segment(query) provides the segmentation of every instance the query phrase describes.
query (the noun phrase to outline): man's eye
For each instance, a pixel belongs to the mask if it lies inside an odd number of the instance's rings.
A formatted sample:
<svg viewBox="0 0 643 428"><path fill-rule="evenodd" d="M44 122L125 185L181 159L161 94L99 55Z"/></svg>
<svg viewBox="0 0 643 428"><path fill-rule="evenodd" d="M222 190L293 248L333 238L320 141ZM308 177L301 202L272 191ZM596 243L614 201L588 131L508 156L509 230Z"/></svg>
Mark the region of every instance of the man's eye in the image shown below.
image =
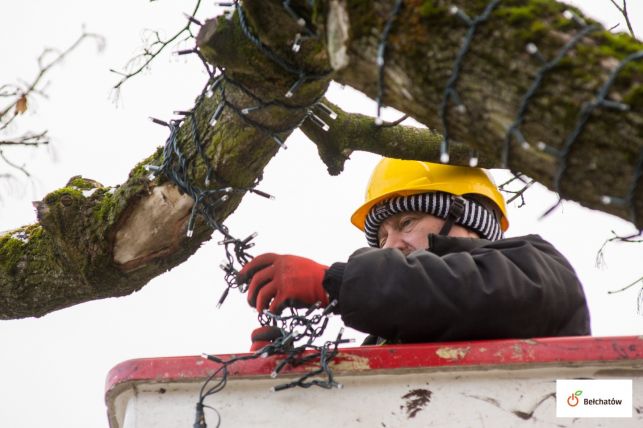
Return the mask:
<svg viewBox="0 0 643 428"><path fill-rule="evenodd" d="M414 218L410 217L406 218L405 218L400 221L400 229L404 230L411 226L413 224Z"/></svg>

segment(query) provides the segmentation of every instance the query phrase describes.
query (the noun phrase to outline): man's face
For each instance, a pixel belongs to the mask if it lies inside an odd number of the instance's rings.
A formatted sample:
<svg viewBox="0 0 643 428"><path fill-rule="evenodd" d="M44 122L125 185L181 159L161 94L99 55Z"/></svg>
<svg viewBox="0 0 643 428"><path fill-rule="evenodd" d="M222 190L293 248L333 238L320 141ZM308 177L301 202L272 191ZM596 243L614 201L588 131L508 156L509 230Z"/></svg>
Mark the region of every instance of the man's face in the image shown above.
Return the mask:
<svg viewBox="0 0 643 428"><path fill-rule="evenodd" d="M381 224L378 232L379 248L397 248L407 255L414 251L428 248L428 235L432 233L437 235L446 221L442 219L429 214L414 212L405 212L391 216ZM459 225L454 224L447 236L460 237L479 238L477 234Z"/></svg>

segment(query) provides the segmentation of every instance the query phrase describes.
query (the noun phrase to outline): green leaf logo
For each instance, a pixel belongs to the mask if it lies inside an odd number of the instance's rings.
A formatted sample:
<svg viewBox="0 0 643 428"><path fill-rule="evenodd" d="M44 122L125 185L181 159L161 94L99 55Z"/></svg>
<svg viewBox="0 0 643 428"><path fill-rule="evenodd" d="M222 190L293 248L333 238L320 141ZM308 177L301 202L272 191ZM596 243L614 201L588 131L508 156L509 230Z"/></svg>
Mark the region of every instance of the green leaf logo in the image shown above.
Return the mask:
<svg viewBox="0 0 643 428"><path fill-rule="evenodd" d="M577 390L574 394L577 396L581 396L582 394L582 390Z"/></svg>

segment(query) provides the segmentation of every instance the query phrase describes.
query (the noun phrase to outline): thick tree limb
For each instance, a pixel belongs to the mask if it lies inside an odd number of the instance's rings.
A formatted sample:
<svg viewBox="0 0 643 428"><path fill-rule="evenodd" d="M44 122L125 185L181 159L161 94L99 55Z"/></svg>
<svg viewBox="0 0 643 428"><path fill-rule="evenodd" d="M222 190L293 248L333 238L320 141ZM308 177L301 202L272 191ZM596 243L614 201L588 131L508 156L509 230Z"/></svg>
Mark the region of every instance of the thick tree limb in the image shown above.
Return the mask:
<svg viewBox="0 0 643 428"><path fill-rule="evenodd" d="M554 150L563 150L564 143L576 126L584 104L592 102L611 71L627 56L643 50L643 44L624 34L613 35L599 27L582 39L544 79L527 109L520 129L528 145L525 150L514 138L510 147L508 166L533 178L551 189L560 191L562 198L575 200L585 206L607 212L633 222L639 230L643 228L643 175L635 175L643 149L643 60L633 61L620 73L609 92L608 99L627 103L629 111L599 108L592 113L586 127L571 147L558 189L555 178L561 163L556 157L537 149L539 142ZM508 129L516 119L521 100L543 64L527 53L527 43L535 43L545 60L553 59L561 49L581 29L575 21L562 17L568 7L553 1L514 1L501 1L489 19L478 27L464 60L456 88L465 109L451 102L447 111L451 140L466 144L500 167L502 150ZM430 128L443 131L439 108L467 27L458 16L449 12L454 3L472 18L481 13L488 1L436 1L429 2L406 1L389 37L384 78L384 103L410 115ZM394 2L367 1L363 2L328 1L329 7L343 11L331 13L331 17L340 15L350 35L341 50L343 60L333 80L353 87L374 98L377 94L377 73L376 58L380 34ZM603 205L604 195L625 198L633 187L633 206ZM328 29L340 26L329 22ZM438 161L435 157L422 159Z"/></svg>
<svg viewBox="0 0 643 428"><path fill-rule="evenodd" d="M293 65L320 73L334 66L334 75L304 83L292 99L283 96L298 78L261 52L241 31L237 14L231 22L222 18L206 22L196 40L201 54L211 63L226 69L226 100L238 108L257 105L257 100L287 102L296 109L273 103L246 116L264 128L250 126L241 115L227 107L214 128L208 124L221 99L220 93L199 103L178 131L180 149L195 161L189 179L203 184L207 169L201 156L196 156L189 122L194 118L207 158L214 168L216 185L246 189L254 185L277 148L266 128L281 129L283 139L309 113L306 107L322 96L331 77L375 97L378 91L377 52L381 31L394 2L328 0L315 2L315 11L308 11L308 1L294 1L290 4L317 25L320 38L307 40L296 55L290 48L300 28L277 0L248 0L244 2L248 22L259 40ZM144 286L150 279L185 261L212 232L198 222L193 239L185 238L185 226L193 202L164 179L149 180L144 164L161 165L161 150L134 167L127 182L112 190L87 180L74 179L67 186L46 196L38 205L39 223L0 235L0 319L37 316L87 300L127 294ZM467 165L470 148L478 151L481 166L500 166L507 129L514 123L521 100L542 64L525 52L527 42L536 42L545 60L551 59L579 30L577 25L561 17L563 7L552 0L504 1L491 14L489 20L479 26L461 65L462 71L455 85L465 109L450 102L447 109L452 162ZM625 66L609 93L609 99L629 104L627 112L598 108L569 150L568 163L560 182L562 196L633 221L639 229L643 226L643 186L632 181L643 144L643 60ZM629 37L599 31L582 39L545 78L525 112L520 129L529 144L524 148L512 139L508 158L509 166L553 188L560 161L535 147L539 141L558 151L576 125L583 104L593 99L617 63L643 46ZM389 35L384 72L384 103L409 114L432 129L443 131L439 107L467 26L447 11L452 2L407 0ZM338 172L349 151L366 149L391 156L437 160L439 138L434 131L405 128L373 128L372 120L359 115L348 115L341 113L327 134L304 122L303 129L316 143L331 172ZM633 188L633 208L601 204L601 195L624 196ZM239 192L216 211L217 221L223 221L237 206L244 192ZM488 2L471 0L456 3L472 17L481 12Z"/></svg>
<svg viewBox="0 0 643 428"><path fill-rule="evenodd" d="M141 288L151 279L186 260L213 232L203 223L198 221L193 238L186 238L185 228L193 201L180 193L172 183L149 179L145 164L161 165L161 149L132 169L128 181L116 188L108 188L90 180L75 177L63 188L51 193L37 204L39 223L0 234L0 319L40 316L55 310L89 300L129 294ZM210 127L209 121L222 98L219 93L198 104L193 116L205 147L205 154L216 170L212 186L250 189L261 177L263 168L280 147L263 130L249 126L231 108L225 109L216 126ZM201 51L210 61L226 68L226 75L238 83L226 85L226 98L232 105L247 106L257 102L239 87L251 87L255 96L265 100L282 98L292 84L292 76L286 76L254 48L241 33L238 23L220 18L204 25L198 40ZM252 115L252 120L277 129L294 128L307 113L305 109L288 109L274 105ZM180 128L178 139L181 149L195 160L190 179L199 183L204 183L206 168L200 156L194 156L195 150L189 117ZM289 102L305 106L322 96L328 84L328 78L305 83ZM236 208L244 193L240 191L218 208L217 220L222 221ZM316 60L302 52L311 65L325 64L324 55ZM290 132L279 133L285 139Z"/></svg>

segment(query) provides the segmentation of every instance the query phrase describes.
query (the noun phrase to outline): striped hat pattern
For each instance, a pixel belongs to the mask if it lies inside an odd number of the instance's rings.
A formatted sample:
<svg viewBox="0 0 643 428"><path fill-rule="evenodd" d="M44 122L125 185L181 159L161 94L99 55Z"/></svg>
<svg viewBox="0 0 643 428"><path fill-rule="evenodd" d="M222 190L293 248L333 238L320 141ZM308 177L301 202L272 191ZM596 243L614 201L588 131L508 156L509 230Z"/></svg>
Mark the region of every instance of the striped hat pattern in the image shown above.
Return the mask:
<svg viewBox="0 0 643 428"><path fill-rule="evenodd" d="M448 193L440 192L431 192L419 194L396 197L380 202L371 209L365 220L365 233L369 246L379 248L378 232L379 227L386 219L396 214L404 212L420 212L430 214L440 218L446 219L453 200L454 196ZM464 213L455 223L478 233L481 238L493 241L502 238L502 231L499 223L494 214L479 203L473 200L464 198Z"/></svg>

